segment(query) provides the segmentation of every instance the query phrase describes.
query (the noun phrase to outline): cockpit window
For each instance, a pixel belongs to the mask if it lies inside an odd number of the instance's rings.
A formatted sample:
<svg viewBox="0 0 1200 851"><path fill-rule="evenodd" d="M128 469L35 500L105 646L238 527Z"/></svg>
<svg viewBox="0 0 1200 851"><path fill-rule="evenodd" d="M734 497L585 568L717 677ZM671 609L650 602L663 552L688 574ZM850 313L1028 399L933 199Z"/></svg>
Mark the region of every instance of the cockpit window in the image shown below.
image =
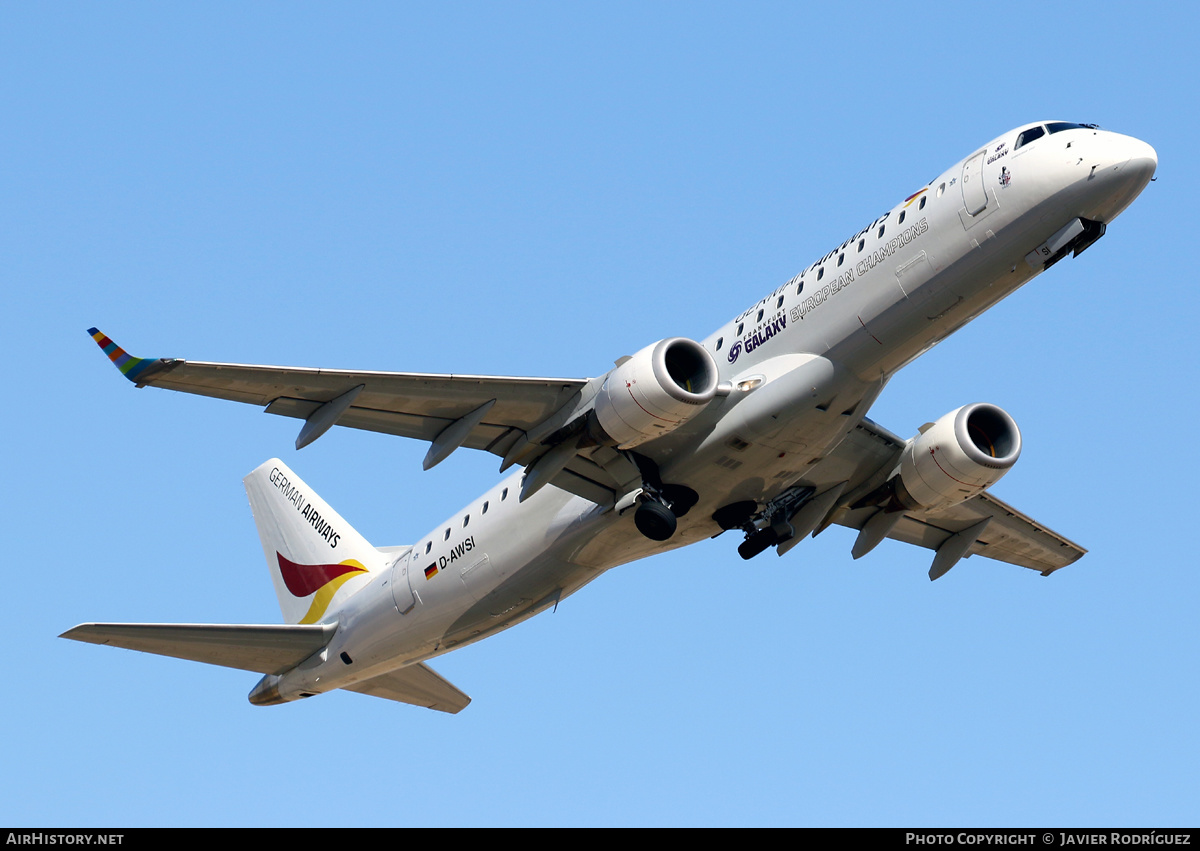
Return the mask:
<svg viewBox="0 0 1200 851"><path fill-rule="evenodd" d="M1048 132L1052 134L1071 129L1094 129L1096 125L1087 125L1064 122L1055 122L1047 125Z"/></svg>
<svg viewBox="0 0 1200 851"><path fill-rule="evenodd" d="M1037 139L1045 135L1045 131L1040 125L1026 130L1020 134L1014 147L1014 151L1019 149L1024 145Z"/></svg>

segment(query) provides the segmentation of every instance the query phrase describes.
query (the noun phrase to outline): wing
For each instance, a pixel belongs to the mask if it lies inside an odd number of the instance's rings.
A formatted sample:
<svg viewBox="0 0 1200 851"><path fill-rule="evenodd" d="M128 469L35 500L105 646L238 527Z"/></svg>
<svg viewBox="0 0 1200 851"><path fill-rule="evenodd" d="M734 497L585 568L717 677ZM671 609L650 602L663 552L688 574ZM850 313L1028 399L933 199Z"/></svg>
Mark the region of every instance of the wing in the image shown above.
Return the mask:
<svg viewBox="0 0 1200 851"><path fill-rule="evenodd" d="M991 495L984 492L948 509L932 512L906 512L885 531L887 537L937 551L930 572L931 580L940 577L961 558L975 554L1035 570L1046 575L1079 559L1086 550ZM833 454L833 460L853 469L845 503L853 504L855 495L865 493L880 483L893 470L906 441L865 418ZM879 513L875 506L834 512L832 522L861 531L854 554L861 555L860 547L870 548L871 522Z"/></svg>
<svg viewBox="0 0 1200 851"><path fill-rule="evenodd" d="M268 413L305 420L295 445L300 449L336 425L425 440L432 443L424 462L427 470L461 446L488 451L504 459L503 468L515 462L530 466L557 445L550 437L566 423L562 419L591 386L588 379L431 374L341 370L199 362L170 358L137 358L130 355L94 327L88 332L121 372L139 387L149 386L257 405ZM563 453L544 480L601 504L610 504L640 478L637 470L620 454L603 447Z"/></svg>

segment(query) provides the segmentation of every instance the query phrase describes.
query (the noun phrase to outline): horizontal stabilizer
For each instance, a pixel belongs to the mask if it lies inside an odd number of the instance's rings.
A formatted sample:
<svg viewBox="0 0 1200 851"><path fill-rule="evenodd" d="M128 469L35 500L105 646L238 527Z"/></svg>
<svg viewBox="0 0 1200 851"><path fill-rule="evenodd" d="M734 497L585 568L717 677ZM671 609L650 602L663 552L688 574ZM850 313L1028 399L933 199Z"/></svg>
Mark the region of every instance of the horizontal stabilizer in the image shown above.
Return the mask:
<svg viewBox="0 0 1200 851"><path fill-rule="evenodd" d="M426 665L421 663L406 667L345 687L346 690L449 713L456 714L471 702L471 698L462 692Z"/></svg>
<svg viewBox="0 0 1200 851"><path fill-rule="evenodd" d="M133 623L86 623L70 629L59 637L96 644L108 645L266 674L283 673L310 656L329 642L337 628L337 624L297 625L178 624Z"/></svg>

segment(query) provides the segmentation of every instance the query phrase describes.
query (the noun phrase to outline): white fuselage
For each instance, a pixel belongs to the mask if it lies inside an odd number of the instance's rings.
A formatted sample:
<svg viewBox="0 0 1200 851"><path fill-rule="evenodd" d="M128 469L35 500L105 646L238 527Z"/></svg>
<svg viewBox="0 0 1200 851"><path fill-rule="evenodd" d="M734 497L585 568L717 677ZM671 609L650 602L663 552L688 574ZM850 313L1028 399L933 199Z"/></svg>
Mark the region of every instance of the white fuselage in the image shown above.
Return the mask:
<svg viewBox="0 0 1200 851"><path fill-rule="evenodd" d="M1109 224L1145 187L1157 163L1153 149L1137 139L1082 126L1061 130L1019 147L1016 142L1029 125L999 137L954 166L713 333L702 344L718 361L721 381L733 387L683 427L656 440L653 449L664 480L692 487L701 497L669 541L654 542L636 532L633 517L548 486L519 502L521 473L510 476L429 532L409 549L395 549L396 560L336 612L338 630L328 648L281 677L277 686L284 699L345 686L432 657L505 628L551 606L613 566L710 537L721 530L711 518L717 508L739 500L768 500L795 483L837 482L843 471L822 467L827 455L862 418L892 373L1037 275L1042 265L1025 259L1074 219ZM728 445L737 440L736 461ZM338 660L346 652L353 666Z"/></svg>

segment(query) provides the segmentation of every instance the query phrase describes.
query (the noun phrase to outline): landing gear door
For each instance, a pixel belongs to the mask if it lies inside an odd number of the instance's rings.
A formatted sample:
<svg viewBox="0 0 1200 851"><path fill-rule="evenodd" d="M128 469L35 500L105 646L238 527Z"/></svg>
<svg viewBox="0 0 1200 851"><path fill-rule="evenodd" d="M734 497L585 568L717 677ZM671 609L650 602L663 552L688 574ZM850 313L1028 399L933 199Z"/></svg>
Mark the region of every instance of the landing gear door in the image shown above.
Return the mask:
<svg viewBox="0 0 1200 851"><path fill-rule="evenodd" d="M412 552L410 551L394 562L391 569L391 590L394 602L401 615L411 611L415 603L415 599L411 586L411 578Z"/></svg>
<svg viewBox="0 0 1200 851"><path fill-rule="evenodd" d="M979 153L967 160L963 167L962 178L962 191L966 211L970 216L975 216L987 206L987 195L983 180L984 151Z"/></svg>

